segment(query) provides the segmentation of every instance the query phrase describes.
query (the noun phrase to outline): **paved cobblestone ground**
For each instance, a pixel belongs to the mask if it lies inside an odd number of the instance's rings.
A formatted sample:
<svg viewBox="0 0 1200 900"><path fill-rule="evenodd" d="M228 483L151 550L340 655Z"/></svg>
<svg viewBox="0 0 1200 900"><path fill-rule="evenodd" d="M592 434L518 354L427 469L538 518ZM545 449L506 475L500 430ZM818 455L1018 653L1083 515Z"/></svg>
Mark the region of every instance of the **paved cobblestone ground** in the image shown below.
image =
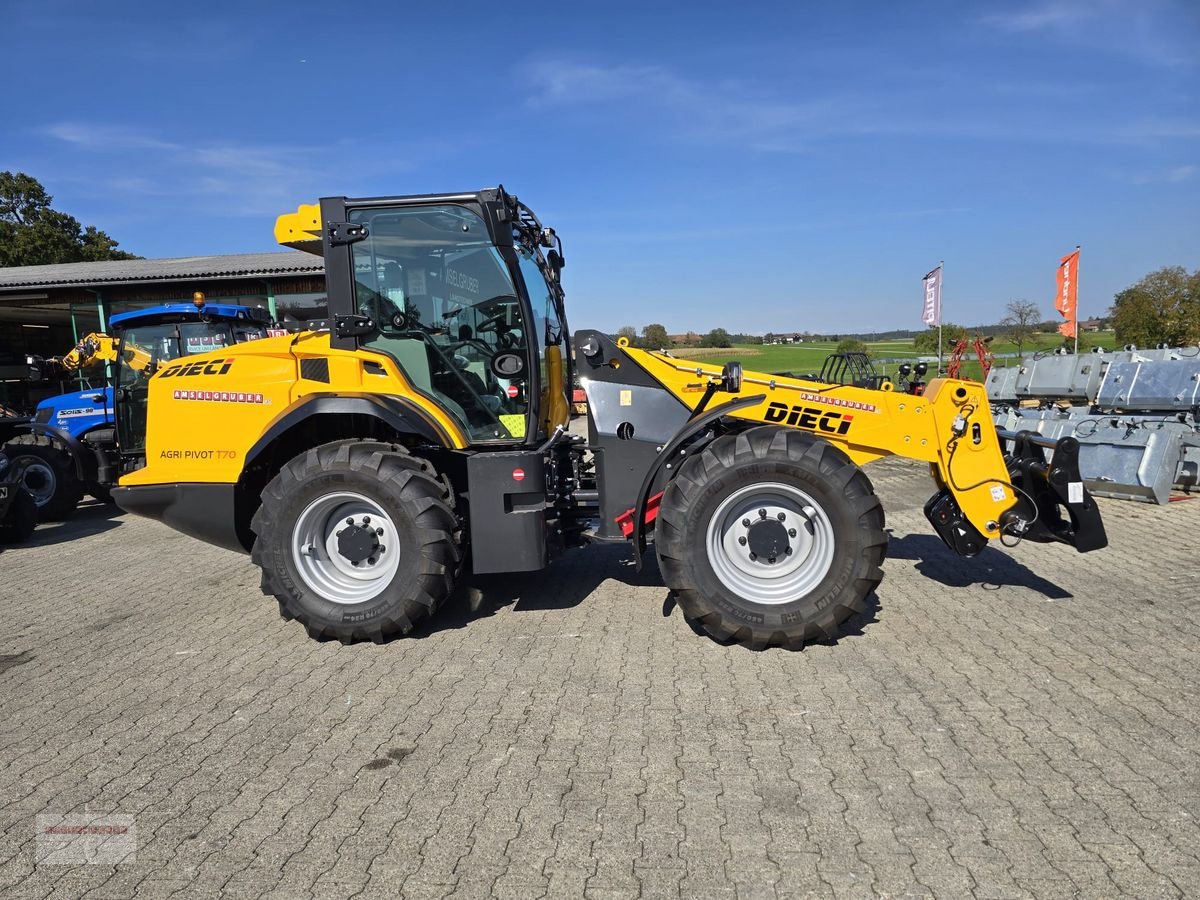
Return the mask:
<svg viewBox="0 0 1200 900"><path fill-rule="evenodd" d="M482 598L458 597L422 634L381 647L318 644L278 618L247 559L188 539L158 524L91 507L67 525L41 527L32 543L0 553L0 893L7 897L278 896L719 897L723 896L1168 897L1200 894L1199 599L1196 588L1200 500L1159 507L1103 502L1112 548L1084 558L1062 547L1023 546L960 562L944 549L920 516L929 488L923 467L893 461L870 470L887 510L894 541L876 606L837 642L794 653L723 647L691 632L652 572L635 575L622 548L574 552L542 576L483 580ZM86 811L134 816L139 844L130 865L37 866L34 861L34 816Z"/></svg>

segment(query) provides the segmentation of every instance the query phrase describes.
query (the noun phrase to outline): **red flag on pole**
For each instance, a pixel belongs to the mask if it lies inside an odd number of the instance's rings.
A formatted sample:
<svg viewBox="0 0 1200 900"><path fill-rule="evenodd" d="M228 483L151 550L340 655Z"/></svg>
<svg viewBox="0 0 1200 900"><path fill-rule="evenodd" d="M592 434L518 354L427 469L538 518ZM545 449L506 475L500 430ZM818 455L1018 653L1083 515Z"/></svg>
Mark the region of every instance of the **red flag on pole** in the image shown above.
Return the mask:
<svg viewBox="0 0 1200 900"><path fill-rule="evenodd" d="M941 306L941 286L942 266L940 265L924 276L922 280L924 291L924 302L922 320L928 326L940 326Z"/></svg>
<svg viewBox="0 0 1200 900"><path fill-rule="evenodd" d="M1067 320L1058 326L1060 334L1069 337L1075 336L1077 328L1077 291L1080 250L1078 246L1072 253L1062 257L1057 272L1057 292L1054 308Z"/></svg>

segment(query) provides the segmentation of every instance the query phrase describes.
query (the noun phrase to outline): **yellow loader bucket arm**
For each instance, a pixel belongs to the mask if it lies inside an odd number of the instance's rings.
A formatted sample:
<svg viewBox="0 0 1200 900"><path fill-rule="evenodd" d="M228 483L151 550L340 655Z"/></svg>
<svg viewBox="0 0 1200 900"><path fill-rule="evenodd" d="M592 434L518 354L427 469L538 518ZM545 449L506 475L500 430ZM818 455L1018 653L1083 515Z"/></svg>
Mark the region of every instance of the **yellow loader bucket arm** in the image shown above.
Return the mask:
<svg viewBox="0 0 1200 900"><path fill-rule="evenodd" d="M100 362L115 362L117 358L117 340L105 333L90 333L83 338L66 354L60 357L51 357L44 360L43 364L53 370L64 372L73 372Z"/></svg>
<svg viewBox="0 0 1200 900"><path fill-rule="evenodd" d="M590 365L580 365L585 387L599 402L588 401L602 415L625 419L626 432L637 433L638 377L666 391L680 406L687 423L677 438L656 446L657 464L640 485L634 513L624 520L639 547L653 488L669 480L669 471L705 431L697 423L726 428L771 425L807 432L835 445L859 467L891 455L928 463L937 491L926 506L926 514L943 540L960 555L973 556L990 540L1004 538L1068 542L1083 552L1105 546L1106 540L1095 503L1084 490L1077 463L1078 445L998 432L992 421L983 384L947 378L932 380L921 395L898 392L885 382L880 389L741 370L736 364L720 367L630 347L623 339L614 346L596 332L587 332L577 347ZM617 391L615 410L600 383L629 383ZM1041 450L1055 451L1047 461Z"/></svg>

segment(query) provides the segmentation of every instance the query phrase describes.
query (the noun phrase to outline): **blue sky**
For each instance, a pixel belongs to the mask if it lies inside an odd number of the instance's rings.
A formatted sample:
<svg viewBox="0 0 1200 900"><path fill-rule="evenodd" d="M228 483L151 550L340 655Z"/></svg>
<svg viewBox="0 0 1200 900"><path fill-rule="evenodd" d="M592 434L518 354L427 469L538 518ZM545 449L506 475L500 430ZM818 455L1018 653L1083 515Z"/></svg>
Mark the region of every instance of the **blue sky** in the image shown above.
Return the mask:
<svg viewBox="0 0 1200 900"><path fill-rule="evenodd" d="M675 332L690 329L858 331L920 326L921 275L945 259L945 318L967 324L997 321L1009 299L1033 299L1050 316L1057 258L1081 243L1080 304L1083 317L1108 309L1114 293L1163 264L1200 268L1200 5L1191 0L1017 0L1007 3L934 2L497 4L408 2L139 4L0 1L8 84L0 99L0 168L26 171L45 183L59 208L107 231L129 250L150 257L270 250L274 215L324 195L366 196L472 189L503 182L565 238L571 326L609 328L659 321Z"/></svg>

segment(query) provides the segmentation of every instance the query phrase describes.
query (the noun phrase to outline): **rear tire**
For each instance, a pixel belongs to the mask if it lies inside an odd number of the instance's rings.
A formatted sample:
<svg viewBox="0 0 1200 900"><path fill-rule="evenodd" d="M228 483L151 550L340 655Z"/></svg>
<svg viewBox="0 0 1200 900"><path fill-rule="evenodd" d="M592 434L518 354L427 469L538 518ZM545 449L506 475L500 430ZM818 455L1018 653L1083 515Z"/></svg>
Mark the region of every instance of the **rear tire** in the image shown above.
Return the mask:
<svg viewBox="0 0 1200 900"><path fill-rule="evenodd" d="M427 462L413 457L401 446L371 441L346 440L329 443L303 453L285 465L264 490L261 505L250 525L256 536L251 559L262 568L262 591L276 598L283 618L300 620L314 639L334 638L346 643L367 639L378 643L409 632L418 622L433 614L450 593L461 566L460 530L451 506L452 496Z"/></svg>
<svg viewBox="0 0 1200 900"><path fill-rule="evenodd" d="M840 624L866 608L866 598L881 580L887 544L883 510L867 476L840 450L818 437L792 429L764 426L718 438L684 463L664 492L656 526L656 549L665 583L674 591L685 616L718 640L737 642L757 649L777 645L799 650L806 642L836 638Z"/></svg>
<svg viewBox="0 0 1200 900"><path fill-rule="evenodd" d="M34 499L40 521L66 518L75 508L83 496L83 486L77 477L73 456L47 437L39 434L24 434L10 440L3 449L13 467L21 467L21 483Z"/></svg>
<svg viewBox="0 0 1200 900"><path fill-rule="evenodd" d="M15 485L9 487L16 492L10 502L3 520L0 524L0 543L20 543L26 541L33 533L36 527L38 512L36 504L31 495L23 488Z"/></svg>

